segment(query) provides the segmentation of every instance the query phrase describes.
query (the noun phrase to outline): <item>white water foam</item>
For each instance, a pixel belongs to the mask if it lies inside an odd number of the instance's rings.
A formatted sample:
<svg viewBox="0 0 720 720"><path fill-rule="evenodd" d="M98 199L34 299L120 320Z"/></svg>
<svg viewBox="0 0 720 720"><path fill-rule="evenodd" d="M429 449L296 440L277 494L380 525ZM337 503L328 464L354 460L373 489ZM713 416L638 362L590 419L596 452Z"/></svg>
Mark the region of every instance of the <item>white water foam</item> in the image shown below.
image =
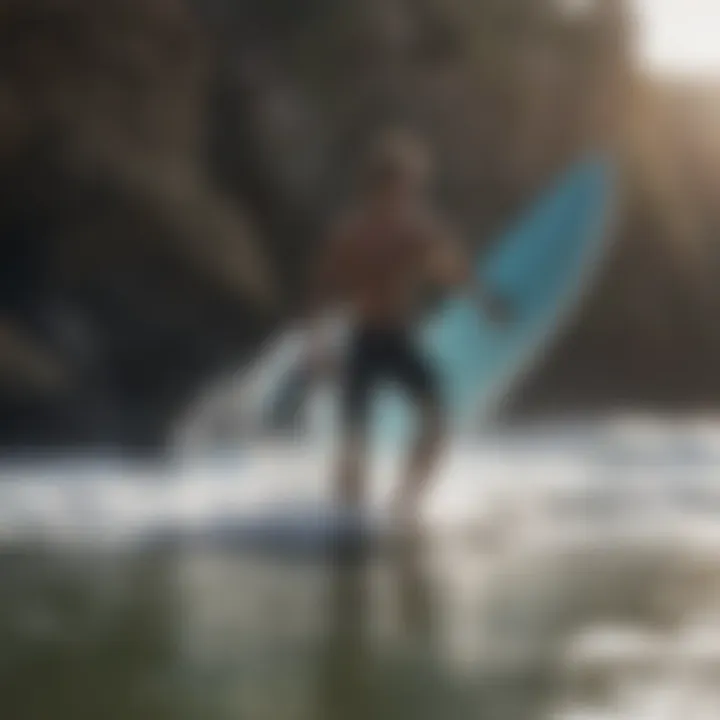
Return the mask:
<svg viewBox="0 0 720 720"><path fill-rule="evenodd" d="M465 526L494 529L512 537L515 543L536 546L561 534L577 538L610 537L689 537L713 544L720 535L720 490L715 481L720 463L720 425L705 423L664 423L627 420L582 428L546 428L541 431L506 433L452 449L428 499L426 521L435 530ZM257 443L242 452L193 455L171 465L155 467L71 459L17 463L0 468L0 536L7 541L24 538L71 539L141 539L162 528L189 530L281 512L301 513L310 508L329 508L332 451L288 442ZM384 455L374 463L369 505L377 513L385 505L399 467L399 455Z"/></svg>

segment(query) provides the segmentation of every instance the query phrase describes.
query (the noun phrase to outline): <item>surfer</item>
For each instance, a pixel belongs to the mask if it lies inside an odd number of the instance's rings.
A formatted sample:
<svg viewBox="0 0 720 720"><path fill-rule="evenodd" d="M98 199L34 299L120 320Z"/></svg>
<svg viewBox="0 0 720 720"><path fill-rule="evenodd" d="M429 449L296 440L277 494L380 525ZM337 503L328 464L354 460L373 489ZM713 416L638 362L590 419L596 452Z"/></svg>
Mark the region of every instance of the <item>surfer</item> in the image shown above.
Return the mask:
<svg viewBox="0 0 720 720"><path fill-rule="evenodd" d="M338 499L343 508L354 511L362 507L369 403L379 381L394 380L412 399L420 414L419 432L393 505L397 520L414 522L420 499L442 451L444 436L444 408L436 370L412 338L428 290L446 290L468 284L472 278L472 266L458 239L434 210L430 197L431 162L427 148L417 139L402 132L384 135L367 156L354 200L331 227L329 235L313 265L311 284L313 318L330 306L347 309L354 325L347 349L342 386L343 438L337 484ZM482 310L495 319L502 319L502 305L479 286L475 289ZM310 364L317 371L327 370L328 356L319 335Z"/></svg>

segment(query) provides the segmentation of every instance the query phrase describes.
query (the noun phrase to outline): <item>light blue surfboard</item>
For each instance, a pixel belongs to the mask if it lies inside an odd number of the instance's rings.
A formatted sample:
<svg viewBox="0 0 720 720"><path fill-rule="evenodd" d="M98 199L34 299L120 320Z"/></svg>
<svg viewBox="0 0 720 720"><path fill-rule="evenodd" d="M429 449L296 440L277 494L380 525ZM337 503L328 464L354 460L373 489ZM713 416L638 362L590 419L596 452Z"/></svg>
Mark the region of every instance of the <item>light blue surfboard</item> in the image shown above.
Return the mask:
<svg viewBox="0 0 720 720"><path fill-rule="evenodd" d="M602 157L586 159L571 168L476 260L475 277L491 292L503 299L510 309L510 320L500 325L482 316L470 293L453 296L418 328L418 339L440 374L451 429L455 437L476 428L478 421L491 415L531 368L561 328L590 285L607 246L613 197L613 175L610 162ZM307 346L307 337L300 331L286 334L257 364L258 371L250 384L265 411L287 402L287 393L302 387L302 373L298 374ZM372 429L377 442L397 444L413 429L413 412L402 395L392 386L380 391L373 408ZM338 428L338 384L335 380L312 392L306 400L310 409L305 425L312 439L331 442ZM340 347L345 329L341 320L336 328Z"/></svg>

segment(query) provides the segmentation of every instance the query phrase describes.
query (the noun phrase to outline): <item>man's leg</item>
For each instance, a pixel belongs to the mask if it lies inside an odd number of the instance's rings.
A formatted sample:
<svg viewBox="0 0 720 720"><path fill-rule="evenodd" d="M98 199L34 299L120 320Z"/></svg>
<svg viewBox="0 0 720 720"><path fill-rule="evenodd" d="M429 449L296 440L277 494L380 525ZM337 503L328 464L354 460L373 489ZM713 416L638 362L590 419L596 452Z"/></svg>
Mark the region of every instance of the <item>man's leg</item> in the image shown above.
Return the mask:
<svg viewBox="0 0 720 720"><path fill-rule="evenodd" d="M364 333L358 333L349 350L349 355L344 382L342 406L343 426L338 472L336 483L337 500L342 509L354 512L362 509L364 498L365 473L367 462L367 431L369 395L375 372L375 354L373 345Z"/></svg>
<svg viewBox="0 0 720 720"><path fill-rule="evenodd" d="M445 419L440 399L439 383L433 370L408 339L398 346L393 368L396 378L406 389L417 404L419 415L419 432L410 453L407 465L396 498L394 509L399 519L413 524L418 518L420 503L440 459L444 444Z"/></svg>
<svg viewBox="0 0 720 720"><path fill-rule="evenodd" d="M436 402L424 400L420 406L421 416L419 433L412 448L396 499L394 510L399 520L413 525L418 520L421 501L440 460L444 444L444 423L441 410Z"/></svg>
<svg viewBox="0 0 720 720"><path fill-rule="evenodd" d="M354 513L362 509L364 498L365 472L366 468L367 445L364 431L348 426L343 435L336 481L337 503L341 509Z"/></svg>

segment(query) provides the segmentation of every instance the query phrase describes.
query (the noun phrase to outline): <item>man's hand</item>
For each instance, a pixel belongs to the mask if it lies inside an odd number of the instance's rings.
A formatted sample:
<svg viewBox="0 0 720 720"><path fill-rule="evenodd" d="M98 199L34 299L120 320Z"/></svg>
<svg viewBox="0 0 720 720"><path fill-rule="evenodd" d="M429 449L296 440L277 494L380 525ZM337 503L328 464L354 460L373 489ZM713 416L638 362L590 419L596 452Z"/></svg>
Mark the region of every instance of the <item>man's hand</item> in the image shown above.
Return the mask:
<svg viewBox="0 0 720 720"><path fill-rule="evenodd" d="M312 376L317 378L326 376L330 374L334 371L337 361L334 351L327 342L313 342L309 350L306 360L307 366Z"/></svg>
<svg viewBox="0 0 720 720"><path fill-rule="evenodd" d="M514 316L513 308L507 299L496 293L481 288L478 292L479 305L482 312L494 325L505 325L511 322Z"/></svg>

